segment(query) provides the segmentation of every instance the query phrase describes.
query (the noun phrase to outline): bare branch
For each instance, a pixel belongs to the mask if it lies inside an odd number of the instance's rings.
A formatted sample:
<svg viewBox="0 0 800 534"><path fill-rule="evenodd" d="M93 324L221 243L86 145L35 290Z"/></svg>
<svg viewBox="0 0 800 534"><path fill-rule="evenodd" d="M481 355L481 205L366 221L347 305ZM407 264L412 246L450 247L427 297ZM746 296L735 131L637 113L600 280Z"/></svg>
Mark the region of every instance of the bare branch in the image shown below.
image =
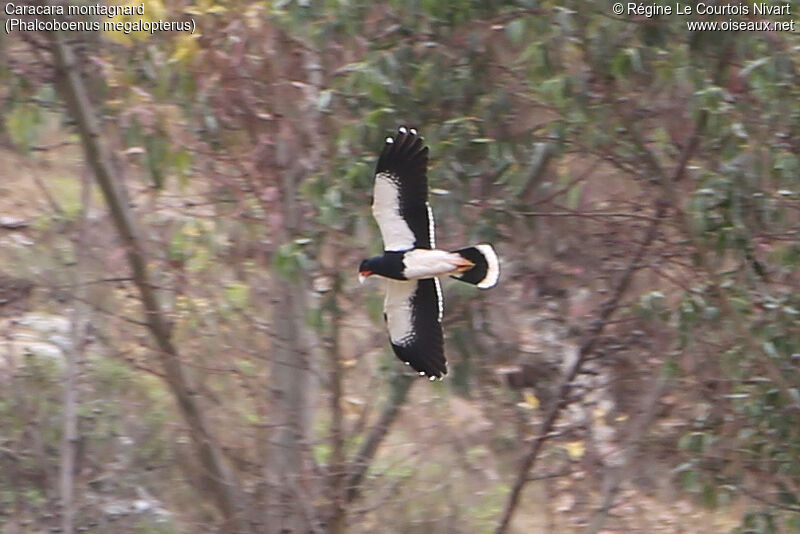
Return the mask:
<svg viewBox="0 0 800 534"><path fill-rule="evenodd" d="M508 213L528 217L568 217L591 218L631 218L652 221L657 217L642 214L623 212L618 212L566 211L555 211L551 212L545 211L519 211L503 210Z"/></svg>
<svg viewBox="0 0 800 534"><path fill-rule="evenodd" d="M523 489L530 479L528 474L535 462L544 444L551 436L551 432L560 413L569 403L573 382L580 372L583 365L587 360L607 324L619 305L632 280L635 273L639 268L646 252L658 234L659 225L665 209L661 206L657 211L658 217L653 220L648 228L644 238L613 291L610 298L602 304L598 316L592 323L587 336L580 346L576 360L562 378L557 389L557 393L544 418L537 438L531 443L528 451L521 461L517 476L495 533L502 534L506 532L518 504Z"/></svg>
<svg viewBox="0 0 800 534"><path fill-rule="evenodd" d="M88 327L88 306L85 305L86 293L83 281L86 264L86 256L82 251L87 247L87 214L90 208L91 196L91 184L89 175L84 175L82 179L82 212L78 230L78 235L74 245L76 259L73 279L76 286L81 287L78 291L81 298L73 303L71 318L71 333L69 346L66 351L66 366L64 380L64 399L59 489L61 502L61 529L67 534L73 534L76 507L74 492L74 479L78 442L78 416L77 411L80 364L83 359Z"/></svg>
<svg viewBox="0 0 800 534"><path fill-rule="evenodd" d="M398 375L392 380L390 396L383 408L376 424L372 427L358 452L350 463L349 475L346 485L346 501L350 503L359 497L359 488L373 459L379 447L398 415L401 407L406 401L408 393L416 378L404 375Z"/></svg>

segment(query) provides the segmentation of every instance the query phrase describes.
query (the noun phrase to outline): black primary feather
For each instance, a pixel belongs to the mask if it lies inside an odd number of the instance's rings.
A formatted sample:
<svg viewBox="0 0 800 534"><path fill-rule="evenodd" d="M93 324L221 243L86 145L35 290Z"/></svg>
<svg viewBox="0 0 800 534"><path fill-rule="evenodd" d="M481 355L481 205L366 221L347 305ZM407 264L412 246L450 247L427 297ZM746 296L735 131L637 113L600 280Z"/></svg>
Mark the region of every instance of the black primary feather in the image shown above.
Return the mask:
<svg viewBox="0 0 800 534"><path fill-rule="evenodd" d="M427 179L428 147L423 145L423 138L412 129L401 128L395 136L392 143L386 142L377 164L376 173L387 173L396 181L399 187L400 214L405 220L415 237L414 248L432 249L431 223L428 205L428 183Z"/></svg>
<svg viewBox="0 0 800 534"><path fill-rule="evenodd" d="M414 335L401 345L392 342L392 347L397 357L408 364L416 371L431 377L440 378L447 373L446 360L444 354L442 326L439 320L439 298L435 279L422 279L417 281L417 287L411 301L412 313L412 322Z"/></svg>

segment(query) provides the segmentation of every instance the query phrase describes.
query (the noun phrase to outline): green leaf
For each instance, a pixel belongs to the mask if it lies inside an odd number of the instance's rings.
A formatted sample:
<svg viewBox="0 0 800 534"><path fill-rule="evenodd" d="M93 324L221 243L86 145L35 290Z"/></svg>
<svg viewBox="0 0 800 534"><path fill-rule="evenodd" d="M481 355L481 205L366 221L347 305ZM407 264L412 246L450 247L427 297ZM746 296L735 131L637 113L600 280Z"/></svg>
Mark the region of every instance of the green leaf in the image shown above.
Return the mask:
<svg viewBox="0 0 800 534"><path fill-rule="evenodd" d="M168 145L165 137L158 135L150 135L145 138L145 146L147 151L146 156L147 165L153 184L156 189L161 189L164 185L164 165L166 156L168 152Z"/></svg>
<svg viewBox="0 0 800 534"><path fill-rule="evenodd" d="M384 304L382 295L376 292L371 292L365 298L366 307L369 317L374 323L383 322Z"/></svg>
<svg viewBox="0 0 800 534"><path fill-rule="evenodd" d="M239 282L231 282L225 286L225 297L229 304L234 308L239 310L243 310L247 308L249 301L249 286Z"/></svg>
<svg viewBox="0 0 800 534"><path fill-rule="evenodd" d="M524 37L525 31L525 22L523 18L518 18L508 23L505 28L506 34L508 38L513 44L517 45L521 44Z"/></svg>
<svg viewBox="0 0 800 534"><path fill-rule="evenodd" d="M24 151L28 151L35 141L38 135L38 130L42 120L41 108L31 104L23 104L14 107L6 116L5 121L5 127L12 142Z"/></svg>
<svg viewBox="0 0 800 534"><path fill-rule="evenodd" d="M567 207L572 210L578 209L582 196L583 184L577 184L569 189L567 193Z"/></svg>
<svg viewBox="0 0 800 534"><path fill-rule="evenodd" d="M328 89L320 91L316 101L316 107L318 111L323 112L329 112L333 95L333 91Z"/></svg>
<svg viewBox="0 0 800 534"><path fill-rule="evenodd" d="M311 328L317 331L322 331L323 325L324 327L323 310L320 308L311 308L307 310L306 317L306 324Z"/></svg>
<svg viewBox="0 0 800 534"><path fill-rule="evenodd" d="M192 155L190 151L184 148L182 148L173 154L172 163L175 170L182 179L181 181L182 185L186 185L185 181L184 179L190 174L192 161Z"/></svg>
<svg viewBox="0 0 800 534"><path fill-rule="evenodd" d="M273 266L278 275L283 279L287 281L293 282L297 280L299 276L300 267L294 250L291 243L285 243L278 248L273 257Z"/></svg>

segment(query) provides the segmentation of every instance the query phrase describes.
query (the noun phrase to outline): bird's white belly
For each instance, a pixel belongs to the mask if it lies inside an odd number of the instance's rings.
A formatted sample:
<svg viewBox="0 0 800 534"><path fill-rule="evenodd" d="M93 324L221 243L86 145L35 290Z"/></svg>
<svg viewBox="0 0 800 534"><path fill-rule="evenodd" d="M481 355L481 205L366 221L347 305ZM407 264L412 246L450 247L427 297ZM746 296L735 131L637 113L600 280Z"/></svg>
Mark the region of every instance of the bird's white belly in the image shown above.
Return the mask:
<svg viewBox="0 0 800 534"><path fill-rule="evenodd" d="M408 279L429 278L447 274L452 272L463 263L463 258L457 254L442 250L430 249L415 249L406 253L403 260L405 268L403 274Z"/></svg>

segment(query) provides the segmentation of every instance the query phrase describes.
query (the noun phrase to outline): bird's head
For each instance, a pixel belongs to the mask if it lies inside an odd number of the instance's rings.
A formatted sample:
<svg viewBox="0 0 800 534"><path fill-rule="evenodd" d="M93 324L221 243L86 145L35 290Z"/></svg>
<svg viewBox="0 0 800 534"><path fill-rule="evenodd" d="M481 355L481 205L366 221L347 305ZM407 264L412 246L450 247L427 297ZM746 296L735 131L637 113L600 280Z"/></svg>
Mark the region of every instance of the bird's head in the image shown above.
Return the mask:
<svg viewBox="0 0 800 534"><path fill-rule="evenodd" d="M365 279L369 276L373 274L372 263L372 259L366 259L361 262L359 269L359 283L363 284Z"/></svg>

